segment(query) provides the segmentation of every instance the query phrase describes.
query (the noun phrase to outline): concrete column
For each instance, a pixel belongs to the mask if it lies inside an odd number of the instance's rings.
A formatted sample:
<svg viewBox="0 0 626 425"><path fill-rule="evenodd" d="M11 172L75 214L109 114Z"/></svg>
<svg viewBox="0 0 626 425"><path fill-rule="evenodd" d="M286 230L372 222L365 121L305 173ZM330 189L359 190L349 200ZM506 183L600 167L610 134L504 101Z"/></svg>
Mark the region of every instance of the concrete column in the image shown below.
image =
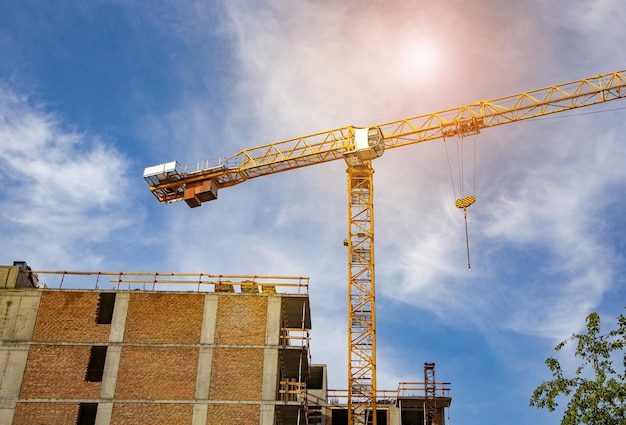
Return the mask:
<svg viewBox="0 0 626 425"><path fill-rule="evenodd" d="M280 331L282 311L281 298L278 296L268 296L266 328L265 345L278 345L280 340Z"/></svg>
<svg viewBox="0 0 626 425"><path fill-rule="evenodd" d="M214 344L218 303L218 296L214 294L206 294L205 299L202 326L200 344Z"/></svg>
<svg viewBox="0 0 626 425"><path fill-rule="evenodd" d="M398 407L394 405L390 405L389 408L389 424L392 425L397 425L401 424L401 409Z"/></svg>
<svg viewBox="0 0 626 425"><path fill-rule="evenodd" d="M99 403L96 416L95 425L109 425L111 420L113 406L113 402L107 402L103 403Z"/></svg>
<svg viewBox="0 0 626 425"><path fill-rule="evenodd" d="M130 293L126 292L117 292L116 295L111 325L109 342L117 342L121 343L123 341L124 333L129 301Z"/></svg>
<svg viewBox="0 0 626 425"><path fill-rule="evenodd" d="M268 297L266 321L266 330L265 343L263 372L262 391L261 398L263 402L271 402L271 404L261 404L260 425L273 425L275 422L275 407L274 403L276 399L278 374L278 349L280 341L280 331L282 312L281 297L269 295Z"/></svg>
<svg viewBox="0 0 626 425"><path fill-rule="evenodd" d="M192 425L206 425L207 420L208 408L208 404L195 404L193 410Z"/></svg>
<svg viewBox="0 0 626 425"><path fill-rule="evenodd" d="M200 347L198 362L195 397L196 400L208 400L209 396L210 379L212 362L213 347Z"/></svg>
<svg viewBox="0 0 626 425"><path fill-rule="evenodd" d="M8 408L2 407L0 407L0 423L5 424L11 424L13 421L14 414L15 410L15 406L11 407L13 408L7 407Z"/></svg>
<svg viewBox="0 0 626 425"><path fill-rule="evenodd" d="M263 404L260 408L260 420L259 425L275 425L275 405L271 404Z"/></svg>
<svg viewBox="0 0 626 425"><path fill-rule="evenodd" d="M126 319L130 294L125 292L118 292L116 295L110 331L109 344L107 348L107 353L104 367L102 384L100 397L104 399L113 399L114 397L122 349L121 343L123 340Z"/></svg>
<svg viewBox="0 0 626 425"><path fill-rule="evenodd" d="M208 400L209 395L213 348L217 316L218 296L211 294L206 294L205 299L200 340L200 345L196 381L195 400ZM207 404L195 404L193 410L192 425L206 425L208 407Z"/></svg>
<svg viewBox="0 0 626 425"><path fill-rule="evenodd" d="M103 374L100 396L101 399L110 400L114 399L121 356L122 346L123 339L130 295L128 292L117 292L115 302L111 324L109 340ZM95 425L110 425L113 406L113 402L99 402Z"/></svg>
<svg viewBox="0 0 626 425"><path fill-rule="evenodd" d="M278 296L269 296L267 305L265 347L264 354L264 363L262 389L262 400L267 401L275 401L276 397L278 373L278 350L280 338L280 329L282 312L281 307L281 298Z"/></svg>
<svg viewBox="0 0 626 425"><path fill-rule="evenodd" d="M275 401L276 399L278 372L278 349L274 347L275 348L266 348L264 351L264 355L263 378L261 399L264 401Z"/></svg>
<svg viewBox="0 0 626 425"><path fill-rule="evenodd" d="M121 355L122 348L119 344L112 346L108 346L107 349L100 394L100 398L105 399L112 399L114 398L118 374Z"/></svg>
<svg viewBox="0 0 626 425"><path fill-rule="evenodd" d="M32 340L41 294L40 290L17 290L3 289L0 298L0 424L8 424L12 423L15 409L19 396L29 351L28 341Z"/></svg>

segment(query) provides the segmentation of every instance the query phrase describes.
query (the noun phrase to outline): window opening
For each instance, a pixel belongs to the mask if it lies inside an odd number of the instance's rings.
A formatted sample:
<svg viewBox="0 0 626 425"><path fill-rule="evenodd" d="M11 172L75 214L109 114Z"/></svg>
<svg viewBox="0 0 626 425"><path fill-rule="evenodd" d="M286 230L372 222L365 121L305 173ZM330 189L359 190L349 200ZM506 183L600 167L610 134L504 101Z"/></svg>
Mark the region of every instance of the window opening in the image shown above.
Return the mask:
<svg viewBox="0 0 626 425"><path fill-rule="evenodd" d="M306 380L307 389L312 390L319 390L323 389L323 376L324 368L316 366L311 366L309 375Z"/></svg>
<svg viewBox="0 0 626 425"><path fill-rule="evenodd" d="M80 403L79 411L76 423L78 425L95 425L98 403Z"/></svg>
<svg viewBox="0 0 626 425"><path fill-rule="evenodd" d="M100 293L96 316L96 324L111 324L112 320L116 294L114 293Z"/></svg>
<svg viewBox="0 0 626 425"><path fill-rule="evenodd" d="M106 357L107 347L105 346L92 346L91 350L85 378L85 381L90 382L101 382L103 377L104 367Z"/></svg>

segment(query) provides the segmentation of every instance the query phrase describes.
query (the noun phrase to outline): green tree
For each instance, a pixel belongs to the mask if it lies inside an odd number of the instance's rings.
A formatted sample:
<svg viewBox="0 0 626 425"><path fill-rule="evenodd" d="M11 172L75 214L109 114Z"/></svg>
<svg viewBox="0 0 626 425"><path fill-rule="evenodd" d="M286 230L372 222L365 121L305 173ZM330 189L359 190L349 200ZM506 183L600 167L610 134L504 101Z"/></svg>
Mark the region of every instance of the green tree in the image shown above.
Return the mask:
<svg viewBox="0 0 626 425"><path fill-rule="evenodd" d="M560 343L554 349L558 352L571 341L577 341L575 356L580 358L580 364L576 369L573 377L566 377L558 360L551 357L545 362L552 374L554 379L544 382L534 390L529 406L540 408L546 408L550 411L554 411L558 405L558 400L570 397L561 422L562 425L626 425L626 355L624 351L626 344L626 318L621 313L618 319L618 328L601 335L600 324L600 316L596 313L591 313L586 319L586 334L573 334L571 338ZM621 357L621 365L617 371L613 364L613 360Z"/></svg>

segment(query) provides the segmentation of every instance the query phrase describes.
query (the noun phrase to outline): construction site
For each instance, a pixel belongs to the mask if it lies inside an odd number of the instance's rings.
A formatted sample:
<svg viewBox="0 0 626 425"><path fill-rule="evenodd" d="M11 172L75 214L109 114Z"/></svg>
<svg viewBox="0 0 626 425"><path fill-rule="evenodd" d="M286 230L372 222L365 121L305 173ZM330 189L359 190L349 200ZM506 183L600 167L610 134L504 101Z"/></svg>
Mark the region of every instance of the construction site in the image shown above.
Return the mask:
<svg viewBox="0 0 626 425"><path fill-rule="evenodd" d="M169 204L182 200L191 209L217 199L218 191L259 177L342 159L347 165L348 231L343 243L348 251L348 343L347 386L342 389L327 388L327 365L315 363L310 334L312 327L308 276L251 276L149 272L76 272L40 270L22 261L0 267L0 306L2 336L0 342L0 423L21 424L203 424L447 425L452 400L450 382L438 381L435 372L436 359L423 363L423 378L398 383L397 388L381 389L376 383L376 310L375 305L373 164L385 151L437 139L462 140L485 129L576 109L626 97L626 75L620 71L419 116L361 128L349 126L246 149L228 157L184 166L172 161L146 168L143 177L157 201ZM476 200L475 194L460 192L454 204L464 213L468 268L470 264L466 211Z"/></svg>
<svg viewBox="0 0 626 425"><path fill-rule="evenodd" d="M282 277L141 274L123 273L35 272L23 261L11 266L0 266L0 312L1 316L0 365L2 373L0 423L7 424L208 424L303 424L338 425L348 424L347 389L327 389L326 365L312 363L309 333L312 326L308 293L308 278ZM397 389L379 391L376 424L445 424L446 411L450 406L450 383L435 382L434 364L426 364L424 382L400 382Z"/></svg>

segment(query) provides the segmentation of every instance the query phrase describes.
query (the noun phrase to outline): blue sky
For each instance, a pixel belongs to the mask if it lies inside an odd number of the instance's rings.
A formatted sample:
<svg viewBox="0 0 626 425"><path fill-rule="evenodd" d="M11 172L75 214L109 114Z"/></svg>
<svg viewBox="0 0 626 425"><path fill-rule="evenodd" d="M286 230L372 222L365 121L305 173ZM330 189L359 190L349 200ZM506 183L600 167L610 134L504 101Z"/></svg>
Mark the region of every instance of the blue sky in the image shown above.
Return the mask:
<svg viewBox="0 0 626 425"><path fill-rule="evenodd" d="M626 68L626 4L612 0L498 1L283 1L102 0L86 2L0 1L0 264L22 259L39 270L157 271L310 276L313 317L312 360L329 365L329 385L337 389L346 387L346 251L342 243L347 231L345 164L340 161L265 177L220 192L218 200L193 210L182 204L160 205L141 178L144 167L174 160L184 164L233 154L240 149L348 125L362 126L419 115ZM399 381L421 381L423 362L437 362L437 379L452 382L452 423L555 424L561 417L527 407L532 390L550 375L543 363L557 342L580 330L589 311L598 311L609 326L625 304L626 247L622 202L626 173L623 165L626 103L619 101L558 116L489 129L463 142L477 157L466 164L466 184L479 200L468 210L472 268L467 270L462 212L455 208L449 167L442 141L390 150L374 163L379 388L395 389Z"/></svg>

